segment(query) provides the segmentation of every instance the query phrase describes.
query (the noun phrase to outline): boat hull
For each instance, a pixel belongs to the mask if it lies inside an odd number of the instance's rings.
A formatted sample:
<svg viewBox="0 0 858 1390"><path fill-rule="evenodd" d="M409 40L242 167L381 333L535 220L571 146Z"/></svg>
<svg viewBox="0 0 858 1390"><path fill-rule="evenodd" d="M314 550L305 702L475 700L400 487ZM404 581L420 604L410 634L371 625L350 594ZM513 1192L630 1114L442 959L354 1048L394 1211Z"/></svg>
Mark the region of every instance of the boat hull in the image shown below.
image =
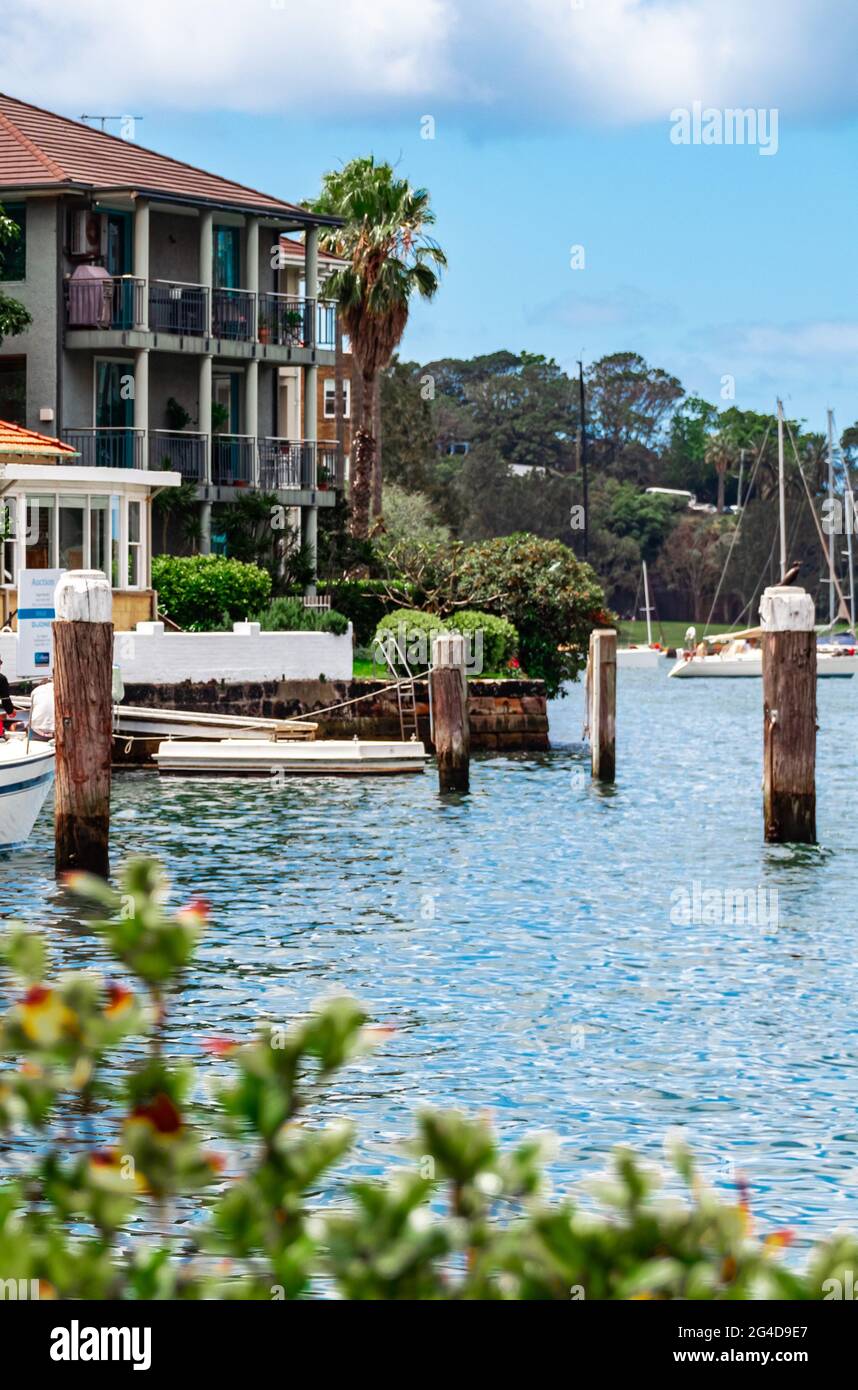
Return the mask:
<svg viewBox="0 0 858 1390"><path fill-rule="evenodd" d="M624 648L618 649L616 659L618 669L657 669L663 654L655 649L646 647Z"/></svg>
<svg viewBox="0 0 858 1390"><path fill-rule="evenodd" d="M714 655L679 660L669 673L671 677L686 679L715 678L762 678L762 652L755 651L744 655L731 657ZM858 656L817 654L817 678L850 678L858 672Z"/></svg>
<svg viewBox="0 0 858 1390"><path fill-rule="evenodd" d="M160 772L173 774L229 776L386 775L423 772L428 756L422 742L378 742L365 740L339 741L333 740L298 742L248 739L244 738L206 742L169 740L161 743L154 757Z"/></svg>
<svg viewBox="0 0 858 1390"><path fill-rule="evenodd" d="M28 839L52 785L54 774L54 747L31 746L30 752L26 752L26 745L22 743L19 751L15 745L5 744L0 749L0 849L22 843Z"/></svg>

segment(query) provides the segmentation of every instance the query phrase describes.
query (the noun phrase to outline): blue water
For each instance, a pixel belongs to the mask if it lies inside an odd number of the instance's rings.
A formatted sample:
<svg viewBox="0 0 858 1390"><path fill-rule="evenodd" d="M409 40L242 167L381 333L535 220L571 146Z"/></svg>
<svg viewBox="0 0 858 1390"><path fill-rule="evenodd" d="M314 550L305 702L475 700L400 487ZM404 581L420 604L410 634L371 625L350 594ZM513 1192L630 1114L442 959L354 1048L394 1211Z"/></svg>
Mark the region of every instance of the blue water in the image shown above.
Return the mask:
<svg viewBox="0 0 858 1390"><path fill-rule="evenodd" d="M173 878L177 903L202 894L213 904L210 929L168 1023L168 1047L218 1069L200 1046L210 1034L250 1035L263 1020L286 1021L335 988L352 992L397 1032L380 1052L343 1072L326 1112L354 1116L362 1134L350 1171L374 1174L395 1162L415 1109L430 1104L490 1112L505 1139L548 1128L560 1138L553 1174L558 1188L602 1172L612 1146L627 1141L658 1162L666 1132L682 1128L711 1182L727 1191L742 1174L761 1225L791 1225L805 1239L858 1223L858 931L855 920L858 856L855 846L856 680L819 683L818 849L770 848L763 844L761 816L762 691L760 681L670 682L664 672L619 672L618 781L613 790L592 786L581 738L582 688L551 707L551 753L474 757L471 796L440 799L433 768L425 777L352 781L161 780L155 772L122 773L115 779L112 854L159 854ZM0 857L0 915L47 925L62 969L104 963L101 947L52 880L50 814L46 810L27 849ZM676 924L676 899L697 890L751 890L766 910L758 923L702 920Z"/></svg>

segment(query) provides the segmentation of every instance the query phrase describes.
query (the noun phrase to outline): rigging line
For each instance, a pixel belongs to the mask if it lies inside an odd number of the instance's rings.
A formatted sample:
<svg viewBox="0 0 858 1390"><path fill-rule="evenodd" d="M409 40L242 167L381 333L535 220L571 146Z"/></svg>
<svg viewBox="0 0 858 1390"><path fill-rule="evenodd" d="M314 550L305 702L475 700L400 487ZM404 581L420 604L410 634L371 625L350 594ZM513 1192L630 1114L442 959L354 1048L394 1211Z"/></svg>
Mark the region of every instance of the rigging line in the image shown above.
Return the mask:
<svg viewBox="0 0 858 1390"><path fill-rule="evenodd" d="M790 423L786 421L788 431L796 463L805 491L819 539L822 547L825 560L833 579L838 596L840 606L837 617L844 617L847 622L851 621L849 608L846 604L842 589L835 569L830 560L829 552L808 485L802 469Z"/></svg>
<svg viewBox="0 0 858 1390"><path fill-rule="evenodd" d="M741 510L739 516L739 520L733 535L709 614L702 634L704 638L711 624L713 616L734 548L740 534L745 510ZM746 496L750 494L771 430L771 420L768 425L753 469Z"/></svg>

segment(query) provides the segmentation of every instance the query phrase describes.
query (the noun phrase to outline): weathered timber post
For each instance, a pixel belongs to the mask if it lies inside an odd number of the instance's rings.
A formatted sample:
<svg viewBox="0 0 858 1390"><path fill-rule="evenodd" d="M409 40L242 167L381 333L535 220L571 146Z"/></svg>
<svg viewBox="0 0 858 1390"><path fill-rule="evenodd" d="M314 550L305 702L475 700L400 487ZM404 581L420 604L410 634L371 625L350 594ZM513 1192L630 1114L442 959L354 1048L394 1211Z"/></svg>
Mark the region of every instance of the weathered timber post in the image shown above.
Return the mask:
<svg viewBox="0 0 858 1390"><path fill-rule="evenodd" d="M816 792L815 788L817 651L814 629L815 608L812 597L797 587L777 586L765 589L761 601L763 691L764 707L764 811L765 841L773 843L816 843Z"/></svg>
<svg viewBox="0 0 858 1390"><path fill-rule="evenodd" d="M111 584L102 572L78 570L65 573L57 587L53 628L56 749L55 818L55 858L57 874L72 870L85 870L107 877L109 872L109 822L112 750L112 687L113 637Z"/></svg>
<svg viewBox="0 0 858 1390"><path fill-rule="evenodd" d="M453 635L434 638L432 646L432 665L429 676L433 716L434 740L438 764L440 791L469 791L470 740L467 703L467 684L465 672L465 640L463 635Z"/></svg>
<svg viewBox="0 0 858 1390"><path fill-rule="evenodd" d="M615 741L616 733L616 669L617 635L613 630L596 630L591 633L587 679L589 683L589 719L592 778L609 783L615 781L616 763Z"/></svg>

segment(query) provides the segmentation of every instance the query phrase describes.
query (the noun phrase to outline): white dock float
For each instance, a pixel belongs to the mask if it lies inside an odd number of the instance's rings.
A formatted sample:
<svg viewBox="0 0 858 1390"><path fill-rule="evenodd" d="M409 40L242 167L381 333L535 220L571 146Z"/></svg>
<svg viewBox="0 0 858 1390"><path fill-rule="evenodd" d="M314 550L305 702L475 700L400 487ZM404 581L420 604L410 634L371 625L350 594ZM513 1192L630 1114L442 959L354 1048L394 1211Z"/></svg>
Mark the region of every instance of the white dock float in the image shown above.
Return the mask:
<svg viewBox="0 0 858 1390"><path fill-rule="evenodd" d="M154 757L160 772L175 774L191 774L260 776L280 774L287 775L373 775L423 772L429 755L420 741L392 742L361 740L316 740L301 742L268 739L228 738L216 741L170 740L161 743Z"/></svg>

